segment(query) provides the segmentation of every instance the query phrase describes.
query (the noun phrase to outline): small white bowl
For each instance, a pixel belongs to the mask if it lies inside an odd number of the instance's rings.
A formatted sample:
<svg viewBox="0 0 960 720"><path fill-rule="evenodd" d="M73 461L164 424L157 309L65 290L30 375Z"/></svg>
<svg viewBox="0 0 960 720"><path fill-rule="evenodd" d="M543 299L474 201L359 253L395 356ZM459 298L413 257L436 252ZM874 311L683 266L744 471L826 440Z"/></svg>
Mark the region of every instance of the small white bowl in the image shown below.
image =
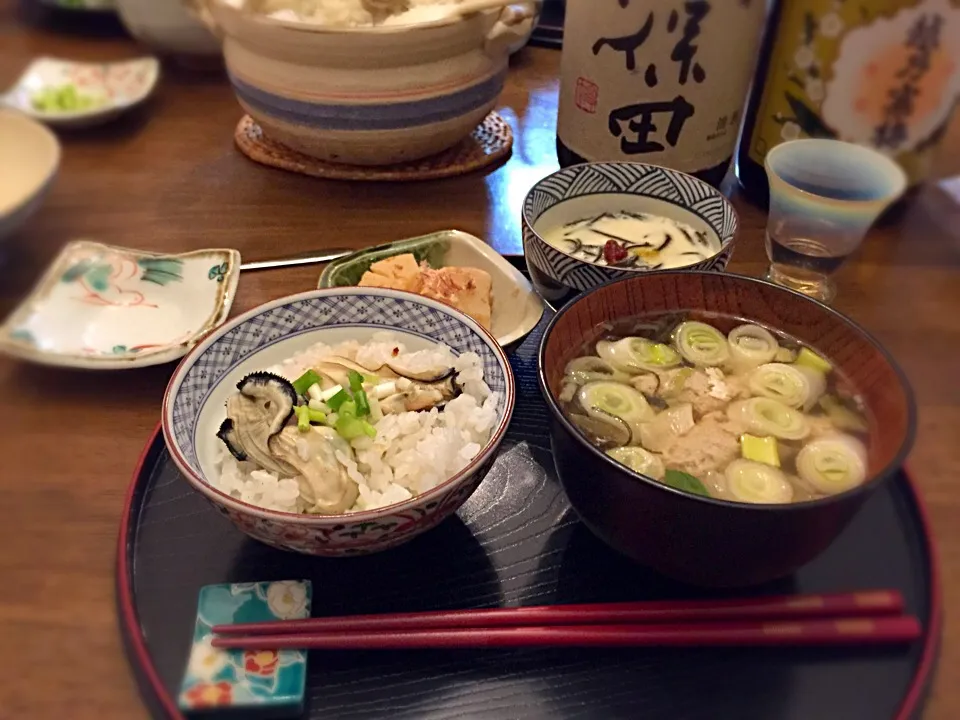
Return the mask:
<svg viewBox="0 0 960 720"><path fill-rule="evenodd" d="M323 288L355 286L363 274L374 262L410 252L420 260L426 259L432 267L460 266L477 268L489 273L492 280L493 305L490 330L502 347L506 347L524 338L537 326L544 312L544 305L527 279L501 255L480 238L461 231L447 230L420 237L403 240L359 251L329 264L321 275L318 287Z"/></svg>
<svg viewBox="0 0 960 720"><path fill-rule="evenodd" d="M160 64L156 58L148 57L125 61L98 63L78 62L43 57L33 60L12 88L0 99L3 103L53 127L87 127L107 122L146 100L156 88L160 73ZM35 97L45 89L65 87L71 84L77 92L96 99L99 104L85 109L55 112L38 109L34 104Z"/></svg>
<svg viewBox="0 0 960 720"><path fill-rule="evenodd" d="M100 370L128 369L161 364L181 358L205 335L225 321L233 301L239 277L240 256L236 250L203 250L177 255L163 255L80 241L66 245L39 283L0 328L0 352L43 365Z"/></svg>
<svg viewBox="0 0 960 720"><path fill-rule="evenodd" d="M20 113L0 108L0 240L13 233L38 209L51 185L59 167L61 152L59 142L54 134L46 128Z"/></svg>

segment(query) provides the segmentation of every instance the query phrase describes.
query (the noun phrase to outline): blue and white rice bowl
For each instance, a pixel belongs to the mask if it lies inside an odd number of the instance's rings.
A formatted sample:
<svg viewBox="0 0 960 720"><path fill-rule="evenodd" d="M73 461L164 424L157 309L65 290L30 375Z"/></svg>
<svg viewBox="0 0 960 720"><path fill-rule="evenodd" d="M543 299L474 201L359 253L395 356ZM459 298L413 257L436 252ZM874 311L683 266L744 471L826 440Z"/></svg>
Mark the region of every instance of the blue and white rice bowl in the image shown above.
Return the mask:
<svg viewBox="0 0 960 720"><path fill-rule="evenodd" d="M653 165L612 162L582 164L563 169L539 181L530 191L523 204L522 221L524 253L528 270L536 290L546 301L558 305L587 290L634 273L658 271L642 265L626 268L596 264L569 254L548 243L540 234L545 226L554 227L568 224L590 216L619 212L660 216L683 223L706 235L719 251L682 269L723 271L730 259L738 229L738 214L725 196L707 183L684 173Z"/></svg>
<svg viewBox="0 0 960 720"><path fill-rule="evenodd" d="M490 467L511 418L515 400L515 385L509 362L495 339L468 317L446 305L408 293L375 288L338 288L309 292L267 303L225 324L193 349L174 373L163 400L162 428L169 453L186 480L243 532L274 547L313 555L330 556L365 554L396 546L435 526L458 509L475 490ZM488 442L476 445L451 478L437 478L411 498L375 509L323 515L267 509L262 501L248 502L220 480L225 457L218 430L225 417L225 400L237 391L237 384L251 373L275 368L320 344L332 346L351 341L371 344L387 331L410 352L446 345L459 360L469 359L483 369L483 379L492 394L484 415ZM447 424L445 409L431 428ZM429 471L430 452L422 452L425 473Z"/></svg>

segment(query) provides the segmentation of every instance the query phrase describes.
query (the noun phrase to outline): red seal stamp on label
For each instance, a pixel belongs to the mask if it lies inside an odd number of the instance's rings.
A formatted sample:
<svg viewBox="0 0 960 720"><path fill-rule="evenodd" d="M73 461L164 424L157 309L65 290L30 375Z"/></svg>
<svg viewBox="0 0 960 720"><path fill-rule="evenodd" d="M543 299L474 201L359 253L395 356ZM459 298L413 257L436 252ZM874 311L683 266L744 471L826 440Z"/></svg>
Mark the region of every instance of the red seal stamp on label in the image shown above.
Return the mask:
<svg viewBox="0 0 960 720"><path fill-rule="evenodd" d="M575 97L577 107L587 113L596 114L599 93L599 89L598 85L583 77L578 77L576 85L576 92Z"/></svg>

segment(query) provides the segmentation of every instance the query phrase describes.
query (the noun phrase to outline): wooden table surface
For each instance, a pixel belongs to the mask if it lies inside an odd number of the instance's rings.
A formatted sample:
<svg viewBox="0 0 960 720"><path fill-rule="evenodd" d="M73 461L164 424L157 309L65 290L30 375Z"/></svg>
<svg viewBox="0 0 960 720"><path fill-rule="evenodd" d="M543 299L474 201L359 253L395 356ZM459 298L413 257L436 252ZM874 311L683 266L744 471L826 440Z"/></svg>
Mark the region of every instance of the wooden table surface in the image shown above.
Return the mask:
<svg viewBox="0 0 960 720"><path fill-rule="evenodd" d="M341 246L358 247L455 227L487 239L501 253L520 252L519 208L530 185L557 167L553 148L559 52L529 48L517 57L499 108L517 133L512 159L496 171L436 182L363 186L316 180L260 167L237 153L231 138L241 112L222 74L203 77L169 69L156 96L145 111L93 132L64 134L61 172L40 213L0 250L0 318L6 315L65 241L81 237L150 250L177 252L203 247L236 247L247 261ZM88 374L37 368L0 357L0 436L4 515L0 530L0 635L6 645L0 683L0 718L135 718L146 717L121 649L114 609L114 552L123 496L141 450L158 421L161 396L173 366L108 374ZM918 195L899 223L874 231L855 260L842 272L837 307L870 329L899 359L914 384L920 406L919 438L909 464L926 498L940 549L945 607L960 607L960 385L957 367L960 339L960 207L935 185ZM127 39L93 39L56 33L28 25L11 0L0 0L0 88L8 86L32 56L49 55L91 60L131 57L143 51ZM960 649L960 620L948 611L937 683L927 717L937 720L960 718ZM314 286L319 268L309 267L243 275L233 312ZM731 269L755 275L764 272L763 214L737 197L744 230ZM956 122L947 140L940 175L960 172L960 125Z"/></svg>

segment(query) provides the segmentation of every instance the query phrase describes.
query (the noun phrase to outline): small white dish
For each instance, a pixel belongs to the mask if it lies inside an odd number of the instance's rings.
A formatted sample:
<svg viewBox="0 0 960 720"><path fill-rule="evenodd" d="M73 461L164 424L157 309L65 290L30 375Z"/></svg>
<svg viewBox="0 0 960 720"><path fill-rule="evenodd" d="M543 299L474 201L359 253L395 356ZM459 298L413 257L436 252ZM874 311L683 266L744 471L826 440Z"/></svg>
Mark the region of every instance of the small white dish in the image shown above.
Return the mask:
<svg viewBox="0 0 960 720"><path fill-rule="evenodd" d="M54 127L86 127L107 122L146 100L156 87L160 73L160 64L156 58L147 57L126 61L96 63L78 62L42 57L34 60L24 71L12 88L0 100L4 104L20 111L35 119ZM52 110L38 105L46 93L73 93L83 101L91 103L87 108L77 106L61 110Z"/></svg>
<svg viewBox="0 0 960 720"><path fill-rule="evenodd" d="M461 266L478 268L491 274L493 301L491 323L491 331L501 346L505 347L522 339L536 327L544 313L544 305L526 277L488 244L475 236L456 230L447 230L420 237L395 242L362 250L330 263L323 271L318 284L319 288L355 286L372 263L401 254L412 253L420 261L426 261L433 267Z"/></svg>
<svg viewBox="0 0 960 720"><path fill-rule="evenodd" d="M52 184L60 164L61 151L59 141L49 129L18 112L0 108L0 240L13 233L38 209Z"/></svg>
<svg viewBox="0 0 960 720"><path fill-rule="evenodd" d="M39 364L76 368L110 370L142 367L174 361L187 353L202 337L225 321L233 301L239 277L240 254L233 249L207 249L172 256L108 246L87 241L68 243L27 298L0 327L0 351Z"/></svg>

